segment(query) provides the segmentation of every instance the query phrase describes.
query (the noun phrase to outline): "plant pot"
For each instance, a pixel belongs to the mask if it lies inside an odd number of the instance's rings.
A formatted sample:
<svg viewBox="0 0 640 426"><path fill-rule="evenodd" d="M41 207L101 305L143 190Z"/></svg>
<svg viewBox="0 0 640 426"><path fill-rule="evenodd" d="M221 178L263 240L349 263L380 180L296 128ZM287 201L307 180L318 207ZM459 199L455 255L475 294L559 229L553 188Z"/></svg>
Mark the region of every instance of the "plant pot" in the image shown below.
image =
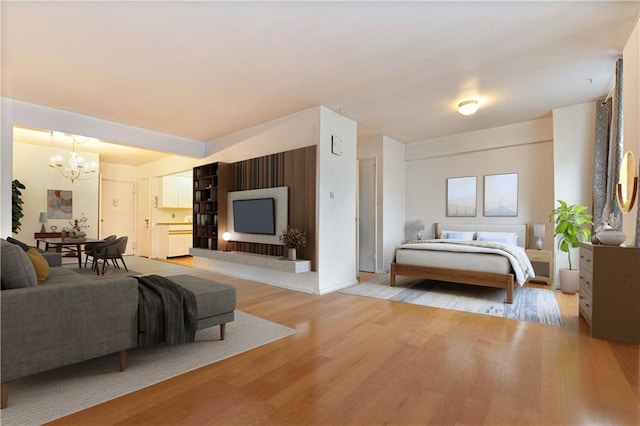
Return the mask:
<svg viewBox="0 0 640 426"><path fill-rule="evenodd" d="M288 248L287 260L294 261L296 260L296 248Z"/></svg>
<svg viewBox="0 0 640 426"><path fill-rule="evenodd" d="M578 291L579 287L579 271L571 269L561 268L559 271L560 289L563 293L570 294L574 294Z"/></svg>

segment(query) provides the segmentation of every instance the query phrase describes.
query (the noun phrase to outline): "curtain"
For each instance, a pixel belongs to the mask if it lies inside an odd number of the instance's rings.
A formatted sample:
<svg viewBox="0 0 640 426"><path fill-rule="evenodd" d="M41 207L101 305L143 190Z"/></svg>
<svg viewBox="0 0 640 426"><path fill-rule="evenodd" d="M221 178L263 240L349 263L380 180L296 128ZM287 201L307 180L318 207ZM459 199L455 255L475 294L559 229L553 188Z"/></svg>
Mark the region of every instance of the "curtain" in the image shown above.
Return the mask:
<svg viewBox="0 0 640 426"><path fill-rule="evenodd" d="M611 99L598 100L596 104L596 122L595 137L593 189L593 211L594 223L596 227L607 221L608 214L621 215L616 199L615 188L618 178L622 157L623 141L622 134L623 130L622 97L622 57L616 61L616 75L614 91ZM622 225L620 220L620 231Z"/></svg>

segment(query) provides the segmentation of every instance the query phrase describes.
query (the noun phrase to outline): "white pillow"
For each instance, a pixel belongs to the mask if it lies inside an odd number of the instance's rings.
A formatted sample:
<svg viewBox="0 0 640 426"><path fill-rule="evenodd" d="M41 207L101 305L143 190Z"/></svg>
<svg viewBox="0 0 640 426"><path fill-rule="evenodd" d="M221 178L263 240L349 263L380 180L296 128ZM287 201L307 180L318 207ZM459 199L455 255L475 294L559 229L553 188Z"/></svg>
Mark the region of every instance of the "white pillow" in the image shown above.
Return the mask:
<svg viewBox="0 0 640 426"><path fill-rule="evenodd" d="M517 239L518 237L516 233L504 232L478 232L477 239L479 241L496 242L511 245L517 245Z"/></svg>
<svg viewBox="0 0 640 426"><path fill-rule="evenodd" d="M452 231L442 230L440 234L440 238L442 239L465 240L469 241L474 239L475 233L474 231L464 232Z"/></svg>

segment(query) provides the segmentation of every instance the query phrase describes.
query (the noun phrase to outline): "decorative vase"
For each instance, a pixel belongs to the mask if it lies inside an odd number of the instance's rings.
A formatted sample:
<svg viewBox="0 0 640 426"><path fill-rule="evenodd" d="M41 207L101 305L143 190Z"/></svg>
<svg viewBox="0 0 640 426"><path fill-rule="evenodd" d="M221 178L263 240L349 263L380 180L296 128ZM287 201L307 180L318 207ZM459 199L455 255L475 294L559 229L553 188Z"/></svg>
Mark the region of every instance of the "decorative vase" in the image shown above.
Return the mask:
<svg viewBox="0 0 640 426"><path fill-rule="evenodd" d="M600 244L607 245L618 246L623 243L626 239L626 235L622 232L614 229L603 229L597 233L597 238Z"/></svg>
<svg viewBox="0 0 640 426"><path fill-rule="evenodd" d="M70 235L74 238L82 238L86 236L86 233L80 230L76 229L71 229L70 231Z"/></svg>
<svg viewBox="0 0 640 426"><path fill-rule="evenodd" d="M287 260L294 261L296 260L296 248L288 248L288 251Z"/></svg>
<svg viewBox="0 0 640 426"><path fill-rule="evenodd" d="M423 231L421 230L420 229L417 233L417 238L418 240L422 240L423 238Z"/></svg>
<svg viewBox="0 0 640 426"><path fill-rule="evenodd" d="M578 291L579 287L579 271L575 269L571 269L561 268L559 271L560 288L563 293L570 294L574 294Z"/></svg>

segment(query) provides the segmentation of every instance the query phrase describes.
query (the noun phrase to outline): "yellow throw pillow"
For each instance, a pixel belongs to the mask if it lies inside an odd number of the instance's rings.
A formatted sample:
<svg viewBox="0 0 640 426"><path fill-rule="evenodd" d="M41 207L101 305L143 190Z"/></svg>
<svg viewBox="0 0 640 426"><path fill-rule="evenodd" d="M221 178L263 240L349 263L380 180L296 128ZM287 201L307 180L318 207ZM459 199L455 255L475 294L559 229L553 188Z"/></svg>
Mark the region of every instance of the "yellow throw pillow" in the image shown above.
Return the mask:
<svg viewBox="0 0 640 426"><path fill-rule="evenodd" d="M50 267L47 261L40 253L36 248L30 247L26 253L33 266L35 270L38 284L42 283L49 277Z"/></svg>

